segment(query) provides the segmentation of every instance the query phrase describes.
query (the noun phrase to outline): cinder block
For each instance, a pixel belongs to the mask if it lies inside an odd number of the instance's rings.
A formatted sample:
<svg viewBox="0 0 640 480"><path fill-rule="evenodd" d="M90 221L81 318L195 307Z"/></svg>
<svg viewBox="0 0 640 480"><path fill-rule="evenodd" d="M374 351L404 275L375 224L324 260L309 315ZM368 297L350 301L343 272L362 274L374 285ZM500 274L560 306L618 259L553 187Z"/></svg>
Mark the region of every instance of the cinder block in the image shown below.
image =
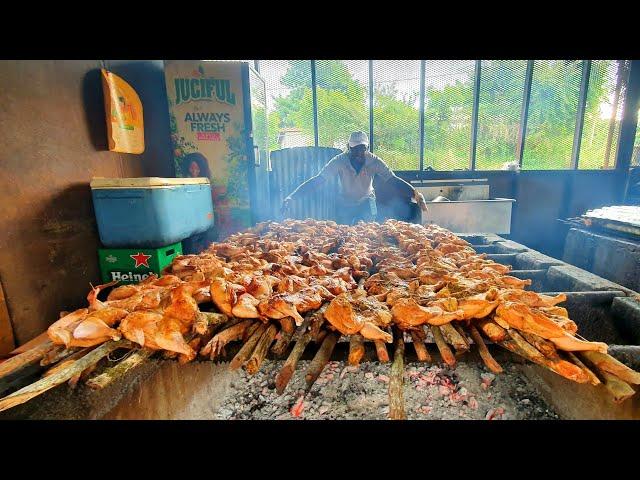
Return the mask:
<svg viewBox="0 0 640 480"><path fill-rule="evenodd" d="M567 264L550 266L547 273L547 287L553 291L562 291L566 292L575 291L600 291L613 290L622 291L629 295L635 294L635 292L623 286L606 279L580 268Z"/></svg>
<svg viewBox="0 0 640 480"><path fill-rule="evenodd" d="M588 232L579 229L571 228L567 234L563 256L563 260L568 263L584 269L591 271L596 247L596 240L594 236Z"/></svg>

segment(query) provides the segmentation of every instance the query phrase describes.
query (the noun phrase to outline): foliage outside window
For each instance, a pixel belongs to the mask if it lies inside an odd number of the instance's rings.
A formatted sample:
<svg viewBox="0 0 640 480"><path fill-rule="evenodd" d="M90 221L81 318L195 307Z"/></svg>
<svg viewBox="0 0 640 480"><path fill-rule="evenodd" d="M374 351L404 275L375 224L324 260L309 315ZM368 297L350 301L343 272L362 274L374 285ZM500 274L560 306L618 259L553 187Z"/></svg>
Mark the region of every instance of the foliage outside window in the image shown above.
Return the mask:
<svg viewBox="0 0 640 480"><path fill-rule="evenodd" d="M522 164L523 170L570 169L575 135L583 65L583 60L535 60L533 70ZM475 60L426 60L425 66L423 166L445 171L470 168L472 115L474 96ZM373 150L396 170L418 170L420 155L420 60L374 60L373 65ZM527 60L482 60L478 101L476 170L500 169L507 162L519 161L517 157ZM368 60L316 60L316 72L319 145L343 148L350 132L357 130L369 131L369 91ZM578 164L581 169L614 168L630 61L593 60L589 76ZM266 81L267 95L269 150L282 148L283 139L302 145L314 145L313 97L310 60L292 60L288 61L260 61L260 73ZM638 163L640 141L637 134L632 163Z"/></svg>

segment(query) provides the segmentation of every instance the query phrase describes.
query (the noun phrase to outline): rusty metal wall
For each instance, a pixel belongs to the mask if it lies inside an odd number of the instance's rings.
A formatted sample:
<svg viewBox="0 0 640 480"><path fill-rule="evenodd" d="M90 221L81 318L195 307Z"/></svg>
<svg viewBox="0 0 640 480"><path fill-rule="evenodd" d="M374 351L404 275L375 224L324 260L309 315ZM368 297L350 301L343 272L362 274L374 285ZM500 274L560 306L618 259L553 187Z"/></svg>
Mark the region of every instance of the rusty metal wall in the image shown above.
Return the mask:
<svg viewBox="0 0 640 480"><path fill-rule="evenodd" d="M274 151L270 153L271 171L270 181L271 185L271 203L273 207L272 218L277 219L281 218L280 210L283 199L302 183L317 174L331 158L343 151L329 147L294 147ZM288 217L300 219L310 218L321 219L335 219L335 196L338 185L336 179L315 195L310 195L292 202Z"/></svg>
<svg viewBox="0 0 640 480"><path fill-rule="evenodd" d="M138 156L108 152L99 60L47 61L26 61L0 61L0 89L2 97L0 104L0 215L0 272L17 344L22 344L39 334L58 318L59 311L84 307L90 282L98 283L99 277L96 249L99 245L89 185L92 176L119 177L151 175L166 175L169 170L156 156L157 148L147 144L147 153ZM146 121L153 99L147 98L144 107ZM132 83L139 92L144 89ZM161 104L156 110L162 112Z"/></svg>

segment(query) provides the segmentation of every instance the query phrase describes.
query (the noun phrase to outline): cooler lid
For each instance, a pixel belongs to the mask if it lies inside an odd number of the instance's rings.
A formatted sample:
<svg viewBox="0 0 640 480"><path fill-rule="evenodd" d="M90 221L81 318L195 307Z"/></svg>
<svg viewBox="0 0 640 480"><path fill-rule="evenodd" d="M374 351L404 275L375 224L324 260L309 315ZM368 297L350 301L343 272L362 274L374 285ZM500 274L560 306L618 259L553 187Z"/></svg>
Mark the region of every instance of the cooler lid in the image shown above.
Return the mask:
<svg viewBox="0 0 640 480"><path fill-rule="evenodd" d="M94 177L90 183L92 189L134 188L149 188L201 184L210 184L209 179L205 177L187 178L172 178L150 177L128 178L116 178Z"/></svg>

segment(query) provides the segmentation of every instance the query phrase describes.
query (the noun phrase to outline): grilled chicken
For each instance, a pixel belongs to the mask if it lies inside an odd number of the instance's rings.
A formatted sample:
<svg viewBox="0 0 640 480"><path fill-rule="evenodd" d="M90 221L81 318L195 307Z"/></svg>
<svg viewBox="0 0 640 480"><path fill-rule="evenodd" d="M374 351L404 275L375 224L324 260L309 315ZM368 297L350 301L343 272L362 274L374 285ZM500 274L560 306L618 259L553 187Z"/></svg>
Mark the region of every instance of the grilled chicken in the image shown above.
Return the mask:
<svg viewBox="0 0 640 480"><path fill-rule="evenodd" d="M391 344L392 341L392 335L380 329L378 325L388 325L391 320L391 316L385 305L370 298L355 296L347 293L343 293L334 298L329 305L324 313L324 318L339 331L343 334L348 335L352 335L358 333L365 338L372 340L381 340Z"/></svg>

